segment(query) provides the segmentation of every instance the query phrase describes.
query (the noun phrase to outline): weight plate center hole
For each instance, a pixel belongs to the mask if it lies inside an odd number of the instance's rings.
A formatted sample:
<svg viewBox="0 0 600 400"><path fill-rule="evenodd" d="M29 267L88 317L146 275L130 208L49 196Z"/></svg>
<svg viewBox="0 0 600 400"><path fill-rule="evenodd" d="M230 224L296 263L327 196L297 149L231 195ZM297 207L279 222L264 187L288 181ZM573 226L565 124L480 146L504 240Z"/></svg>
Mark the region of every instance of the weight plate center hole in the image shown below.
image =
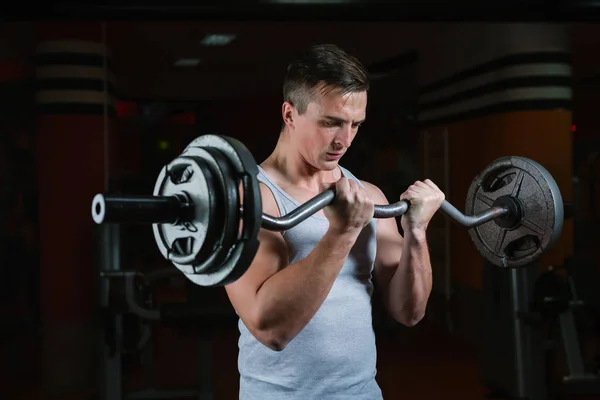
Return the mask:
<svg viewBox="0 0 600 400"><path fill-rule="evenodd" d="M502 196L495 200L492 207L500 207L505 208L509 210L509 212L503 216L495 219L494 222L500 227L506 229L512 229L518 227L523 217L523 208L521 204L519 199L506 195L507 196Z"/></svg>

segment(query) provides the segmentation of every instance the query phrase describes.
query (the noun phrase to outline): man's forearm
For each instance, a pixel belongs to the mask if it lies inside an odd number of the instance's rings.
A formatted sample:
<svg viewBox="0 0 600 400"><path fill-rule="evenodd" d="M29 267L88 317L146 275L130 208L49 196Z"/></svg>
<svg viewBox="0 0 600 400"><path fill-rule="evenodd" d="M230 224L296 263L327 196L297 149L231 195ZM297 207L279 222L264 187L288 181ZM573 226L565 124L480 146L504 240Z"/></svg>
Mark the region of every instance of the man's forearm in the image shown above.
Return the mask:
<svg viewBox="0 0 600 400"><path fill-rule="evenodd" d="M388 301L390 312L394 318L405 325L412 326L419 322L424 316L432 285L432 275L429 252L427 244L425 231L418 231L414 232L405 232L402 255L395 273L389 283L388 292Z"/></svg>
<svg viewBox="0 0 600 400"><path fill-rule="evenodd" d="M313 317L325 300L348 255L356 239L356 234L341 234L329 230L309 255L304 259L292 264L270 277L260 288L257 293L258 305L258 327L276 347L283 347L297 335Z"/></svg>

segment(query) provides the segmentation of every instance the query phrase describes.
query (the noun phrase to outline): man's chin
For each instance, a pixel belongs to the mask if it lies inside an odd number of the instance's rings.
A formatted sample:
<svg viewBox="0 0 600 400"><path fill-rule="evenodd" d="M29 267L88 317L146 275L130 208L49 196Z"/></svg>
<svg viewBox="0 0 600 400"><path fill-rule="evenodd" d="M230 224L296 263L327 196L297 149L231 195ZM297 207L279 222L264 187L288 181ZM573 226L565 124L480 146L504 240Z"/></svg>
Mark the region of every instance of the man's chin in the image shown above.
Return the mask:
<svg viewBox="0 0 600 400"><path fill-rule="evenodd" d="M331 171L335 170L338 166L338 164L339 160L325 160L327 161L323 161L320 166L320 169L324 171Z"/></svg>

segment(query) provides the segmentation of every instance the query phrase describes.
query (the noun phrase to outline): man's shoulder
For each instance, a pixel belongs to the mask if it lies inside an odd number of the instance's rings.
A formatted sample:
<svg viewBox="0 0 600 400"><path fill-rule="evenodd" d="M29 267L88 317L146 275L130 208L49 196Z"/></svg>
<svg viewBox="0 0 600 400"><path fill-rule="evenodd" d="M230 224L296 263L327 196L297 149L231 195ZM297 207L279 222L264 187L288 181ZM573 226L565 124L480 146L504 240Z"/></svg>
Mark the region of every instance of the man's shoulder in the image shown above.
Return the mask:
<svg viewBox="0 0 600 400"><path fill-rule="evenodd" d="M377 204L387 204L388 202L387 198L383 192L379 187L372 183L364 180L360 180L360 181L371 198Z"/></svg>

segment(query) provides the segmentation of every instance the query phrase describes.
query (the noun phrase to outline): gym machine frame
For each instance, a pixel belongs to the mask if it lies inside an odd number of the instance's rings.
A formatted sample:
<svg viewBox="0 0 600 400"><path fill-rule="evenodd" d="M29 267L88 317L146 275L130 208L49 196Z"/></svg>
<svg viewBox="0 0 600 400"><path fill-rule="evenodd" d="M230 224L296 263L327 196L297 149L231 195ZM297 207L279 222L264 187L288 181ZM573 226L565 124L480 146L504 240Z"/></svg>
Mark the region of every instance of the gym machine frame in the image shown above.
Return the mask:
<svg viewBox="0 0 600 400"><path fill-rule="evenodd" d="M97 234L98 256L96 287L99 330L96 337L98 366L97 375L97 400L123 400L168 398L173 399L194 397L200 400L213 400L213 392L211 375L211 346L208 338L204 335L198 335L198 386L178 389L162 389L151 386L127 393L124 388L123 354L130 352L139 353L143 366L148 367L153 363L152 338L152 324L163 322L191 321L198 320L210 323L220 323L224 322L235 324L234 311L230 308L220 308L213 305L203 306L178 303L163 304L158 308L151 308L142 301L152 299L140 290L136 280L142 280L150 290L155 283L163 279L179 275L178 270L171 268L161 269L145 274L135 271L122 270L121 265L120 226L116 224L98 225ZM133 349L124 349L124 316L128 313L138 317L141 329L139 337ZM152 368L145 371L146 382L150 383L154 380Z"/></svg>

